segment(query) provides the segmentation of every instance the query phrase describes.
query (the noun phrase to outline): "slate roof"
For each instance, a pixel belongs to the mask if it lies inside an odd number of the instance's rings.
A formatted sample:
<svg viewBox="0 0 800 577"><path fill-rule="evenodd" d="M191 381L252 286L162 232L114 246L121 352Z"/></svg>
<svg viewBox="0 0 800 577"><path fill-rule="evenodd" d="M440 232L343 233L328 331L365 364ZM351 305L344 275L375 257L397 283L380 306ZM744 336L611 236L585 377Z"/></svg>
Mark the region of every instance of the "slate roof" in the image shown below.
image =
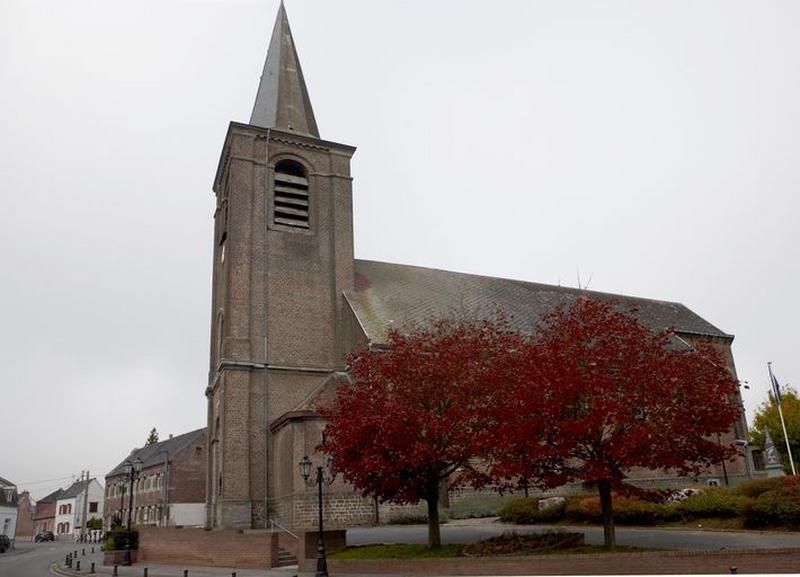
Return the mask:
<svg viewBox="0 0 800 577"><path fill-rule="evenodd" d="M55 500L67 499L74 498L85 492L86 488L94 481L97 479L92 478L87 480L82 480L76 481L66 489L64 490L59 489L60 493L58 492L54 493L55 497Z"/></svg>
<svg viewBox="0 0 800 577"><path fill-rule="evenodd" d="M285 9L282 2L279 8L250 121L251 125L267 128L278 128L316 137L320 137L296 48L291 32Z"/></svg>
<svg viewBox="0 0 800 577"><path fill-rule="evenodd" d="M164 450L168 456L168 460L172 461L175 456L191 445L199 438L205 436L206 428L202 428L184 434L175 436L170 439L135 449L119 464L105 476L108 477L124 474L124 464L128 459L132 460L137 457L142 460L144 468L154 465L163 463L165 458Z"/></svg>
<svg viewBox="0 0 800 577"><path fill-rule="evenodd" d="M60 488L57 490L37 501L37 503L43 503L54 502L61 498L63 493L64 493L64 489Z"/></svg>
<svg viewBox="0 0 800 577"><path fill-rule="evenodd" d="M637 317L642 324L656 330L672 327L679 333L731 338L732 336L720 330L680 303L662 301L493 277L475 275L414 266L363 260L355 260L356 280L354 290L345 292L345 296L370 341L376 343L384 343L389 329L427 321L437 317L472 315L488 317L499 311L506 315L515 328L524 332L533 333L542 315L559 303L572 301L581 294L604 300L615 300L624 308L635 307Z"/></svg>
<svg viewBox="0 0 800 577"><path fill-rule="evenodd" d="M0 486L16 486L16 484L8 480L3 477L0 477Z"/></svg>

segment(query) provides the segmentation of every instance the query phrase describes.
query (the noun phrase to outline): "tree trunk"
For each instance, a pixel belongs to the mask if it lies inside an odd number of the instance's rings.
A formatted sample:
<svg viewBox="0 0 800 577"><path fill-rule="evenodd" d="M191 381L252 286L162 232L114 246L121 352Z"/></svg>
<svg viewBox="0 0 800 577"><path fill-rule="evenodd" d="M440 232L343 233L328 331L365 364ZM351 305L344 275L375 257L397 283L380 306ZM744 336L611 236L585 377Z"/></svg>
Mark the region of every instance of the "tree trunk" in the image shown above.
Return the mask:
<svg viewBox="0 0 800 577"><path fill-rule="evenodd" d="M606 479L599 480L599 490L603 520L604 538L604 544L606 549L613 550L615 547L615 533L613 513L612 502L611 485L610 480Z"/></svg>
<svg viewBox="0 0 800 577"><path fill-rule="evenodd" d="M441 544L439 520L439 510L438 506L439 496L439 490L438 483L432 483L433 487L430 494L426 498L428 513L428 544L429 548L439 548Z"/></svg>

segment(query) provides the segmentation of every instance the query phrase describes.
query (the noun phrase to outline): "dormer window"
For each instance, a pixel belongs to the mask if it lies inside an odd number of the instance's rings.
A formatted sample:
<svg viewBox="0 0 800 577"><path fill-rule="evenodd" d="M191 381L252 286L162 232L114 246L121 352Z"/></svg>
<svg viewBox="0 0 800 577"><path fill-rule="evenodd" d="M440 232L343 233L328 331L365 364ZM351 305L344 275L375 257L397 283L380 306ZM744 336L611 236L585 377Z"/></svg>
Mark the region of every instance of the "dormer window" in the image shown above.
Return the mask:
<svg viewBox="0 0 800 577"><path fill-rule="evenodd" d="M309 207L308 180L306 172L303 166L297 162L290 160L282 160L275 166L273 208L273 224L304 230L309 230Z"/></svg>

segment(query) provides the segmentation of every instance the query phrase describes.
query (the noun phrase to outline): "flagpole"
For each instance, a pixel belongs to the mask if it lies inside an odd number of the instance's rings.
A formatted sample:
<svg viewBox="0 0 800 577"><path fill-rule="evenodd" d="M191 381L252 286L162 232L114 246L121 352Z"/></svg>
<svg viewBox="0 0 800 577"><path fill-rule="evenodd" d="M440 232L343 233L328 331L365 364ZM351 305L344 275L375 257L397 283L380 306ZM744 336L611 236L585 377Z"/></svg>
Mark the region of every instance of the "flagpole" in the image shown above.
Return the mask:
<svg viewBox="0 0 800 577"><path fill-rule="evenodd" d="M795 465L793 459L789 441L784 418L782 411L782 404L780 401L780 391L774 395L780 418L790 464L792 475L796 475ZM771 362L768 362L768 369L770 377L771 386L775 388L779 387L771 369Z"/></svg>

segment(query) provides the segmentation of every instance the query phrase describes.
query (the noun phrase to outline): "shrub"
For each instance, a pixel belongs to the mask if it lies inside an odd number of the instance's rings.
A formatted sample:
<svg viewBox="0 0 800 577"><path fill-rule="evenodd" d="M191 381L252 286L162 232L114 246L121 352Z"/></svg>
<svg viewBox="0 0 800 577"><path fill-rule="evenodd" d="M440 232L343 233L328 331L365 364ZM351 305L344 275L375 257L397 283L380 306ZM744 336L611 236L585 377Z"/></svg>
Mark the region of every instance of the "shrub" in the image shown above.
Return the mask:
<svg viewBox="0 0 800 577"><path fill-rule="evenodd" d="M499 511L500 519L505 522L520 524L550 523L558 521L564 518L566 506L563 502L541 510L538 509L538 498L516 498L510 500L504 504Z"/></svg>
<svg viewBox="0 0 800 577"><path fill-rule="evenodd" d="M775 489L761 493L752 505L746 508L744 512L744 522L746 527L755 528L773 526L780 526L790 528L800 528L800 479L789 477L784 477Z"/></svg>
<svg viewBox="0 0 800 577"><path fill-rule="evenodd" d="M775 477L773 478L757 479L745 482L736 488L735 493L744 496L755 499L764 493L778 488L782 485L784 477Z"/></svg>
<svg viewBox="0 0 800 577"><path fill-rule="evenodd" d="M675 510L674 506L663 503L655 503L634 498L614 494L612 498L613 513L615 521L621 524L638 524L647 525L676 520L679 515ZM566 508L566 517L572 520L596 523L602 522L602 510L599 496L589 496L589 497L569 499Z"/></svg>
<svg viewBox="0 0 800 577"><path fill-rule="evenodd" d="M138 545L138 532L134 530L128 531L122 527L111 529L107 534L105 542L104 541L103 549L107 551L112 550L123 550L128 549L130 541L130 549L137 549Z"/></svg>
<svg viewBox="0 0 800 577"><path fill-rule="evenodd" d="M570 533L562 531L546 531L540 534L519 534L513 532L490 538L465 547L463 552L469 556L487 556L517 554L528 554L546 550L571 548L584 544L584 533Z"/></svg>
<svg viewBox="0 0 800 577"><path fill-rule="evenodd" d="M582 497L571 496L567 498L565 510L565 518L574 521L583 521L584 519L582 514L581 505Z"/></svg>
<svg viewBox="0 0 800 577"><path fill-rule="evenodd" d="M712 488L705 493L688 498L675 504L674 508L680 515L686 519L715 518L726 518L735 517L742 514L749 502L749 498L733 493L725 488Z"/></svg>
<svg viewBox="0 0 800 577"><path fill-rule="evenodd" d="M87 521L87 528L93 530L98 530L103 528L103 523L102 519L98 518L92 518Z"/></svg>
<svg viewBox="0 0 800 577"><path fill-rule="evenodd" d="M493 517L499 515L499 510L509 501L508 497L503 497L499 496L491 496L465 499L452 505L449 511L450 517L454 519L462 519L488 517Z"/></svg>
<svg viewBox="0 0 800 577"><path fill-rule="evenodd" d="M674 506L664 503L655 503L631 498L619 497L613 503L615 520L621 524L653 525L652 524L677 520L679 515Z"/></svg>
<svg viewBox="0 0 800 577"><path fill-rule="evenodd" d="M593 522L598 522L602 521L602 510L599 496L589 496L580 499L575 510L576 515L575 520ZM613 502L616 502L616 495L612 495Z"/></svg>

